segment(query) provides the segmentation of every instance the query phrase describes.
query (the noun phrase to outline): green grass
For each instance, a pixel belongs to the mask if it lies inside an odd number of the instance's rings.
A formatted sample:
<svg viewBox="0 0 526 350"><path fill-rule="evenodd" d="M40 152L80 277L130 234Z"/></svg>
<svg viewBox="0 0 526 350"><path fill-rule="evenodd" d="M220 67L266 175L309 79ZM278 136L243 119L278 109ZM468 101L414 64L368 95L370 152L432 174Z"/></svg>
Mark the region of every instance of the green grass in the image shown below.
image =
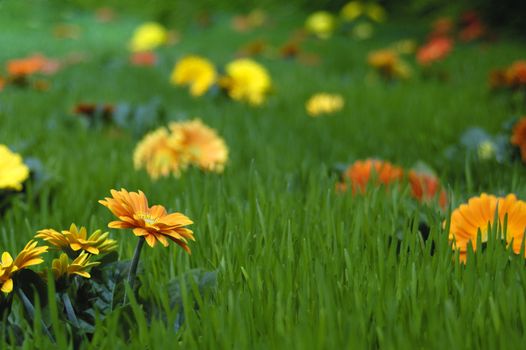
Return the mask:
<svg viewBox="0 0 526 350"><path fill-rule="evenodd" d="M374 189L364 198L334 193L335 177L330 170L334 164L377 155L407 167L421 159L434 167L450 187L453 208L479 192L526 194L523 167L493 165L475 173L471 188L467 187L464 168L449 167L441 152L456 141L467 127L478 125L496 133L509 117L525 112L503 98L490 95L487 85L488 71L522 57L524 45L503 38L490 45L459 45L442 66L451 76L447 82L420 79L416 65L412 80L390 84L365 80L369 71L365 63L367 52L406 37L424 38L426 29L421 23L392 22L379 27L373 39L359 43L341 35L326 41L308 40L305 50L321 54L321 65L309 68L294 62L259 57L273 77L274 93L263 108L251 108L220 96L190 97L186 89L170 86L167 78L176 59L190 53L202 54L221 66L233 58L240 46L260 37L274 45L283 44L293 29L302 25L304 16L287 8L275 14L271 27L240 35L229 28L229 14L218 13L211 28L184 27L180 44L160 50L161 63L154 68L129 67L126 45L133 28L144 20L121 13L115 22L98 24L92 14L73 10L64 11L36 2L26 5L3 1L0 7L0 62L36 52L59 58L73 51L86 54L87 62L67 68L50 78L51 89L46 92L9 88L0 93L0 142L21 149L25 157L38 157L55 177L57 185L38 202L19 205L7 212L0 222L0 248L16 253L39 228L67 228L71 222L103 229L112 217L98 202L113 188L142 189L152 201L184 213L193 219L196 238L190 257L175 246L144 250L142 258L144 291L164 299L167 293L158 286L193 268L219 271L218 287L213 296L202 299L199 313L186 309L184 326L175 335L170 325L157 320L148 326L139 308L133 309L138 329L129 340L119 332L116 315L99 324L90 348L254 348L518 348L524 346L526 317L526 272L522 258L509 260L505 249L489 249L464 267L454 262L441 222L448 216L434 207L430 211L432 237L437 241L436 254L429 256L429 245L422 247L410 223L419 213L406 210L401 200L407 189L387 194ZM146 103L157 97L171 119L199 117L220 132L230 148L230 160L223 175L205 174L192 169L179 179L170 178L152 182L144 172L134 171L131 156L137 140L133 135L108 129L94 130L66 122L73 106L80 101ZM317 91L339 92L346 100L345 110L327 118L311 119L304 112L304 101ZM80 40L55 39L52 35L53 23L76 23L81 29ZM130 233L114 231L122 257L131 257L136 240ZM46 348L48 339L37 330L24 342L24 348ZM54 327L60 345L66 346L66 329L56 321ZM400 255L389 238L398 233L404 236ZM182 293L185 304L191 306L192 289Z"/></svg>

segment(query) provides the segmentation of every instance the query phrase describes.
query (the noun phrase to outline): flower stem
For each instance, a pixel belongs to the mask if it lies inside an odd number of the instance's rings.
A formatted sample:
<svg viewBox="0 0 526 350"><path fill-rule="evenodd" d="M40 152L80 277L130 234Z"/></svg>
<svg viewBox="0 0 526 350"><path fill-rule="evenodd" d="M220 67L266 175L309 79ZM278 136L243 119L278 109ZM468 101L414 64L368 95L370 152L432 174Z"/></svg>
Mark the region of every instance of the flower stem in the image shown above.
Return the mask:
<svg viewBox="0 0 526 350"><path fill-rule="evenodd" d="M141 251L145 241L145 237L140 237L135 249L133 259L132 259L128 273L127 281L131 289L133 290L133 287L135 280ZM127 296L125 291L123 302L123 305L125 305L127 300Z"/></svg>

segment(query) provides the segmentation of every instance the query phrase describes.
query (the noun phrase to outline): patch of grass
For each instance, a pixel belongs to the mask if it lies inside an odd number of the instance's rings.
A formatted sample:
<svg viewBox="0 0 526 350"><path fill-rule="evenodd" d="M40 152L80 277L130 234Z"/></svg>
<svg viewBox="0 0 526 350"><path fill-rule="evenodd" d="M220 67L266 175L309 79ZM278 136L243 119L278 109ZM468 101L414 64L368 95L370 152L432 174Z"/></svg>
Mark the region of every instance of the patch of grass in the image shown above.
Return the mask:
<svg viewBox="0 0 526 350"><path fill-rule="evenodd" d="M203 54L221 66L233 58L235 50L251 40L262 38L275 46L284 43L291 30L304 22L302 14L276 13L272 27L243 35L230 29L227 14L218 15L212 27L204 29L194 26L182 31L182 41L175 46L160 50L160 64L154 68L138 68L128 65L127 40L140 19L122 14L111 24L99 24L90 13L45 7L35 2L28 5L3 2L0 9L0 62L37 51L56 58L73 51L85 54L87 61L67 68L50 78L51 89L44 93L10 87L0 93L0 142L22 149L23 155L39 157L57 180L59 185L36 202L15 207L0 220L0 248L16 252L41 227L65 228L73 221L93 229L105 227L111 216L98 202L113 188L142 189L152 201L192 217L197 240L190 257L176 247L145 249L142 260L144 290L164 299L167 292L157 286L193 268L219 271L219 286L213 297L203 301L198 312L186 309L184 326L175 335L172 325L158 320L147 326L138 307L133 309L138 329L131 334L119 334L116 314L98 325L92 342L87 348L145 347L190 348L522 348L526 321L526 272L522 258L509 259L504 249L478 255L467 267L455 263L441 222L447 217L432 209L431 237L436 240L436 254L431 257L410 223L417 214L402 210L399 194L372 190L365 198L334 193L335 177L329 170L335 163L373 156L383 157L408 167L420 159L435 167L439 175L447 174L455 206L475 191L524 193L524 169L519 166L488 171L487 180L466 191L464 169L445 169L442 151L457 140L467 126L479 125L495 132L510 115L525 112L488 92L487 75L492 67L505 65L524 54L524 45L505 40L489 45L460 45L442 66L450 75L449 81L422 80L416 70L411 81L388 83L367 79L366 55L369 50L381 48L398 39L425 33L425 27L408 31L409 23L387 23L370 41L358 42L342 36L326 41L308 40L304 50L320 54L322 64L310 68L291 61L261 58L273 78L275 94L258 110L214 94L194 100L185 89L169 86L168 77L175 59L191 53ZM230 160L223 175L205 174L192 169L179 179L170 178L152 182L144 172L134 171L131 156L136 140L132 135L111 129L91 130L69 121L72 107L79 101L144 103L159 98L170 119L200 117L224 137L230 149ZM339 92L346 100L345 110L327 118L311 119L305 114L304 101L317 91ZM82 29L79 40L56 39L51 35L54 23L74 23ZM121 255L131 257L136 239L130 233L113 231L111 236L119 241ZM24 346L48 347L48 339L35 328L34 339L28 337ZM399 255L390 238L399 231L404 237ZM186 290L182 296L187 305L194 291Z"/></svg>

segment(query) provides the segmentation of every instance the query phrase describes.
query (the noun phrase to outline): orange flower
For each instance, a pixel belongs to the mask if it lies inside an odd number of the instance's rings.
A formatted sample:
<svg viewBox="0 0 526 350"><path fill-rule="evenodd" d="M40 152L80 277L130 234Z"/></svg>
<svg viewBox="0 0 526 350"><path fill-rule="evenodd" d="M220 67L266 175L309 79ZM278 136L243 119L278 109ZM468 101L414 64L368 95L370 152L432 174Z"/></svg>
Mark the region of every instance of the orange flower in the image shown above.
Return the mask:
<svg viewBox="0 0 526 350"><path fill-rule="evenodd" d="M435 61L441 60L449 54L453 47L453 42L450 38L446 37L437 37L430 40L419 49L416 56L418 63L422 65L426 65L431 63Z"/></svg>
<svg viewBox="0 0 526 350"><path fill-rule="evenodd" d="M517 122L515 124L512 131L511 144L518 146L520 149L521 157L524 162L526 162L526 115Z"/></svg>
<svg viewBox="0 0 526 350"><path fill-rule="evenodd" d="M423 172L418 172L414 170L410 170L408 177L411 188L411 195L415 198L420 202L427 203L434 200L438 195L438 202L441 208L445 208L447 204L447 196L445 191L441 187L440 182L438 178L432 174Z"/></svg>
<svg viewBox="0 0 526 350"><path fill-rule="evenodd" d="M357 191L364 193L372 175L375 180L375 185L388 185L401 179L403 175L403 169L390 163L391 162L373 159L368 159L364 160L359 160L353 163L344 173L344 177L350 180L353 194ZM345 183L339 183L336 188L341 191L345 191L347 187Z"/></svg>
<svg viewBox="0 0 526 350"><path fill-rule="evenodd" d="M368 64L379 72L385 77L388 78L398 77L399 78L405 79L410 77L411 73L410 67L402 60L400 58L397 52L391 49L384 49L380 50L377 50L369 53L367 59Z"/></svg>
<svg viewBox="0 0 526 350"><path fill-rule="evenodd" d="M169 245L167 238L173 241L189 253L191 252L187 244L187 239L195 240L192 231L184 226L194 223L188 217L180 213L174 213L168 214L165 208L160 205L156 205L149 207L147 198L142 191L136 192L129 192L123 188L121 191L111 190L112 199L107 197L105 199L98 202L107 207L120 220L110 222L107 227L121 229L132 229L134 234L140 237L144 237L149 246L153 248L158 240L165 247Z"/></svg>
<svg viewBox="0 0 526 350"><path fill-rule="evenodd" d="M459 34L459 38L463 41L467 41L466 42L478 39L484 35L486 31L486 29L484 25L480 19L477 13L472 11L468 11L462 15L461 21L462 23L462 28Z"/></svg>
<svg viewBox="0 0 526 350"><path fill-rule="evenodd" d="M453 249L460 251L460 261L465 262L466 260L467 248L470 243L473 250L477 249L476 244L479 232L483 243L488 241L488 226L496 227L495 217L497 217L499 227L502 228L506 218L506 232L503 232L501 238L505 240L508 246L512 243L512 249L516 254L520 253L523 238L526 227L526 203L517 199L514 194L509 194L504 198L500 198L483 193L478 197L474 197L469 200L467 204L463 204L453 211L451 218L449 237Z"/></svg>
<svg viewBox="0 0 526 350"><path fill-rule="evenodd" d="M39 54L34 55L26 58L10 60L7 64L7 70L9 75L15 78L27 76L36 73L41 72L51 74L56 72L60 68L60 64L58 61L49 59L44 56Z"/></svg>
<svg viewBox="0 0 526 350"><path fill-rule="evenodd" d="M506 71L505 76L506 74L506 79L509 85L513 86L517 86L526 85L526 60L518 60L513 63Z"/></svg>
<svg viewBox="0 0 526 350"><path fill-rule="evenodd" d="M153 66L155 65L157 60L157 56L153 52L149 51L144 51L142 52L135 52L131 54L130 59L131 64L135 65L136 66Z"/></svg>
<svg viewBox="0 0 526 350"><path fill-rule="evenodd" d="M223 139L217 134L215 130L202 123L201 119L193 119L195 120L180 122L172 122L169 126L172 135L180 135L181 146L188 161L198 166L203 170L221 173L224 169L225 164L228 159L228 149Z"/></svg>

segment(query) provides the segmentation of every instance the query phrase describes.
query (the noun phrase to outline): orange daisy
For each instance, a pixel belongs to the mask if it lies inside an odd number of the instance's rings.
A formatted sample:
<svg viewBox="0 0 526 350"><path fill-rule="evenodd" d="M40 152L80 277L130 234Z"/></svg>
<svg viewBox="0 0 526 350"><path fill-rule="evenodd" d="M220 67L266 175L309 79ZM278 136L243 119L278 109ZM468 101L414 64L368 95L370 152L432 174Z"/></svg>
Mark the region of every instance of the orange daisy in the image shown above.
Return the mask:
<svg viewBox="0 0 526 350"><path fill-rule="evenodd" d="M520 119L514 126L512 132L511 140L511 144L512 144L520 148L521 157L524 162L526 162L526 116Z"/></svg>
<svg viewBox="0 0 526 350"><path fill-rule="evenodd" d="M526 60L519 60L514 62L511 66L509 66L505 73L508 84L514 87L526 85Z"/></svg>
<svg viewBox="0 0 526 350"><path fill-rule="evenodd" d="M500 228L504 226L505 218L507 218L506 228L506 232L502 233L502 237L508 246L512 243L512 249L516 254L520 253L523 238L526 227L526 203L517 199L514 194L510 194L503 198L483 193L478 197L474 197L469 200L467 204L463 204L453 211L451 218L449 237L453 249L460 251L460 260L465 262L467 253L468 245L471 244L473 250L476 250L478 235L480 231L480 236L483 243L488 241L488 231L489 227L494 227L497 223ZM494 222L497 216L498 223Z"/></svg>
<svg viewBox="0 0 526 350"><path fill-rule="evenodd" d="M427 65L433 62L444 59L450 52L453 47L453 42L450 38L446 37L437 37L431 39L418 50L416 58L419 64L423 65Z"/></svg>
<svg viewBox="0 0 526 350"><path fill-rule="evenodd" d="M351 183L353 195L357 191L364 193L368 184L373 176L375 180L375 185L385 185L387 186L392 183L400 180L403 176L403 169L390 163L391 162L373 159L367 159L365 160L359 160L355 162L345 171L344 178L349 179ZM345 183L339 183L336 187L340 190L344 191L348 188Z"/></svg>
<svg viewBox="0 0 526 350"><path fill-rule="evenodd" d="M160 205L156 205L149 207L147 198L142 191L134 192L129 192L122 188L121 191L111 190L112 198L106 197L105 200L100 200L99 203L107 207L120 220L110 222L107 227L121 229L132 229L134 234L139 237L143 237L150 247L154 247L158 240L165 247L169 245L168 239L173 241L189 253L191 252L187 244L187 240L195 240L192 231L184 226L194 223L188 217L180 213L172 213L168 214L165 208Z"/></svg>
<svg viewBox="0 0 526 350"><path fill-rule="evenodd" d="M420 172L414 170L410 170L408 177L411 188L411 195L415 198L420 202L427 203L433 200L438 197L438 202L441 208L445 208L447 204L447 196L445 191L441 187L439 179L434 175L430 173Z"/></svg>
<svg viewBox="0 0 526 350"><path fill-rule="evenodd" d="M181 122L173 122L169 125L172 135L180 135L181 146L184 150L185 155L191 163L195 164L203 170L221 173L228 159L228 149L224 140L219 136L215 130L205 125L199 118L194 120Z"/></svg>

